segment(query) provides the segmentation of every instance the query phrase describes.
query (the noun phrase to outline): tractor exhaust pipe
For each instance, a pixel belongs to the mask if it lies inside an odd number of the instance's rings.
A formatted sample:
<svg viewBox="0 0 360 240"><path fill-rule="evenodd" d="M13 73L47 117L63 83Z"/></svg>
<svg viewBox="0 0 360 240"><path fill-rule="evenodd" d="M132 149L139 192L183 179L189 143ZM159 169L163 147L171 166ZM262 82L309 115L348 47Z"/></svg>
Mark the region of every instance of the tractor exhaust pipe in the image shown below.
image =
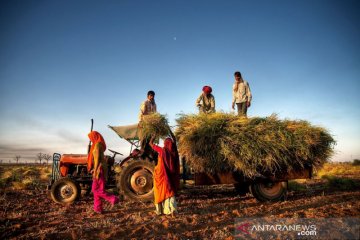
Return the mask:
<svg viewBox="0 0 360 240"><path fill-rule="evenodd" d="M88 155L90 153L91 145L91 141L89 141L88 148ZM92 118L91 121L91 131L89 132L93 131L93 122L94 122Z"/></svg>

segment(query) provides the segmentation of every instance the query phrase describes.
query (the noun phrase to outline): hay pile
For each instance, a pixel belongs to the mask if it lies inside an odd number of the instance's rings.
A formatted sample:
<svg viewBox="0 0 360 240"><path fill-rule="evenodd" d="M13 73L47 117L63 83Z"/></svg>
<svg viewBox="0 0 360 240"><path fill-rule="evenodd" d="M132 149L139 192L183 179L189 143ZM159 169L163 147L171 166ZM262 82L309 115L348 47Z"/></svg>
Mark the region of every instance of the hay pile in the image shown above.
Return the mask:
<svg viewBox="0 0 360 240"><path fill-rule="evenodd" d="M251 178L259 174L274 174L278 172L283 172L301 169L307 164L311 164L316 167L320 166L329 159L333 152L334 140L326 130L320 127L312 126L309 122L305 121L280 120L274 115L264 118L256 117L247 119L224 113L217 113L208 115L203 114L199 115L182 115L177 119L178 127L175 133L177 137L179 145L178 147L180 155L185 156L188 164L196 171L203 172L215 172L233 170L238 170L242 171L244 175Z"/></svg>
<svg viewBox="0 0 360 240"><path fill-rule="evenodd" d="M163 138L169 136L169 129L168 121L165 115L162 115L158 113L148 115L144 115L142 120L139 125L139 137L142 138L152 138L150 137L155 136L158 138Z"/></svg>

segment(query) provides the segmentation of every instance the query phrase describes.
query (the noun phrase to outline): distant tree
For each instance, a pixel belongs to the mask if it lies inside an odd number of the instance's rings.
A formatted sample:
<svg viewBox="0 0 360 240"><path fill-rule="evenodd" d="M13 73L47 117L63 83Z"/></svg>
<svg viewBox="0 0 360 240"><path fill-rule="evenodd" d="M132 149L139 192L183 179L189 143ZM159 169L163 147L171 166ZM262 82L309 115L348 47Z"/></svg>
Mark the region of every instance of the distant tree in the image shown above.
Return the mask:
<svg viewBox="0 0 360 240"><path fill-rule="evenodd" d="M36 155L37 159L41 165L41 162L44 158L44 154L42 154L41 152Z"/></svg>
<svg viewBox="0 0 360 240"><path fill-rule="evenodd" d="M353 166L359 166L360 164L360 160L358 159L354 159L352 163Z"/></svg>
<svg viewBox="0 0 360 240"><path fill-rule="evenodd" d="M21 157L20 155L16 155L14 158L14 159L18 165L18 163Z"/></svg>
<svg viewBox="0 0 360 240"><path fill-rule="evenodd" d="M43 154L43 158L47 161L47 165L49 161L52 157L51 155L47 154Z"/></svg>

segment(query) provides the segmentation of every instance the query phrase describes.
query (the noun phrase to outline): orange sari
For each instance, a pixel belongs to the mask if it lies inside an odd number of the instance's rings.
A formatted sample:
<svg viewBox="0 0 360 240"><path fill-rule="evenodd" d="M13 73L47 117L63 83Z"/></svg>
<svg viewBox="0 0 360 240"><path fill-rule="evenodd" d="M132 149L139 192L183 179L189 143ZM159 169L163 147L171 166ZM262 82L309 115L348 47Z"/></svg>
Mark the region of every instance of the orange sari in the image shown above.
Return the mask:
<svg viewBox="0 0 360 240"><path fill-rule="evenodd" d="M155 198L154 203L157 204L162 202L168 198L175 196L179 187L180 180L179 176L180 170L179 159L178 154L176 148L170 138L167 138L164 143L164 149L154 144L152 147L159 155L157 164L154 170L154 192Z"/></svg>

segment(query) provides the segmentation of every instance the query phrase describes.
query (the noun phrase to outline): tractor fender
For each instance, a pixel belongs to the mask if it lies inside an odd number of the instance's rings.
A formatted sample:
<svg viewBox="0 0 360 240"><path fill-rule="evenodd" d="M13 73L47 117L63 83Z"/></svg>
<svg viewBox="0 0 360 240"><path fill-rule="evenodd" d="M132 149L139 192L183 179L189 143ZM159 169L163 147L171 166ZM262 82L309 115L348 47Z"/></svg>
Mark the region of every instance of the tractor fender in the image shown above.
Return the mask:
<svg viewBox="0 0 360 240"><path fill-rule="evenodd" d="M143 154L140 150L136 149L132 151L132 153L120 162L119 166L122 167L130 160L133 159L140 158L144 160L149 160L149 158L151 162L151 158L146 157L142 156Z"/></svg>
<svg viewBox="0 0 360 240"><path fill-rule="evenodd" d="M122 160L120 164L118 165L121 167L122 167L126 164L125 163L129 161L129 160L134 158L135 157L131 155Z"/></svg>

